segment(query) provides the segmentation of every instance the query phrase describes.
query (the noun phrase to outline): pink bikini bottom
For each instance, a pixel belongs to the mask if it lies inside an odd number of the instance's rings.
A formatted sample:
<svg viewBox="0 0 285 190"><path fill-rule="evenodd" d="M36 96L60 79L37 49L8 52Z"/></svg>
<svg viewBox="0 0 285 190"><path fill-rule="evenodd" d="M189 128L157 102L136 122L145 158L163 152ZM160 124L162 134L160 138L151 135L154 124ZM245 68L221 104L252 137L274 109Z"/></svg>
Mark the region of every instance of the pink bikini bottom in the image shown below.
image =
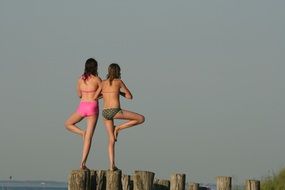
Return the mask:
<svg viewBox="0 0 285 190"><path fill-rule="evenodd" d="M76 111L78 114L84 117L89 116L97 115L99 112L99 106L98 101L81 101Z"/></svg>

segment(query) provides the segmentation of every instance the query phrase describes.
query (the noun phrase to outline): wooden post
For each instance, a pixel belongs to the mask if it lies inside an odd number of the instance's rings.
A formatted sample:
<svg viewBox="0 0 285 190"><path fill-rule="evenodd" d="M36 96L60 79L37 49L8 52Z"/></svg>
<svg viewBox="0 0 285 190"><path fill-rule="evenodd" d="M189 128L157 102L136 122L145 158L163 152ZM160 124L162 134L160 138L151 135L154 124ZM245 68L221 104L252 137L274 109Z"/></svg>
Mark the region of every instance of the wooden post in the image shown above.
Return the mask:
<svg viewBox="0 0 285 190"><path fill-rule="evenodd" d="M154 177L155 174L153 172L145 171L135 171L134 180L134 190L152 190L153 183Z"/></svg>
<svg viewBox="0 0 285 190"><path fill-rule="evenodd" d="M199 190L199 185L200 184L196 183L191 182L189 186L189 190Z"/></svg>
<svg viewBox="0 0 285 190"><path fill-rule="evenodd" d="M90 186L91 184L91 189L94 190L96 190L96 171L95 170L91 170L90 173L90 184L91 182Z"/></svg>
<svg viewBox="0 0 285 190"><path fill-rule="evenodd" d="M217 190L231 190L232 186L231 181L231 177L222 176L218 176L217 179Z"/></svg>
<svg viewBox="0 0 285 190"><path fill-rule="evenodd" d="M90 171L88 170L73 170L70 174L68 178L68 190L89 190L91 188L90 177Z"/></svg>
<svg viewBox="0 0 285 190"><path fill-rule="evenodd" d="M122 190L122 184L121 182L122 174L121 170L112 171L108 170L106 174L106 190Z"/></svg>
<svg viewBox="0 0 285 190"><path fill-rule="evenodd" d="M170 190L170 182L169 180L165 180L155 179L153 186L153 189L156 190Z"/></svg>
<svg viewBox="0 0 285 190"><path fill-rule="evenodd" d="M96 172L96 190L106 190L106 171L104 170L100 170Z"/></svg>
<svg viewBox="0 0 285 190"><path fill-rule="evenodd" d="M132 190L131 182L130 175L123 175L122 178L122 190Z"/></svg>
<svg viewBox="0 0 285 190"><path fill-rule="evenodd" d="M130 185L131 187L130 186L131 190L134 190L134 175L131 175L130 178Z"/></svg>
<svg viewBox="0 0 285 190"><path fill-rule="evenodd" d="M246 180L246 184L245 184L246 186L246 190L260 190L260 181L256 180Z"/></svg>
<svg viewBox="0 0 285 190"><path fill-rule="evenodd" d="M185 178L186 178L185 174L173 174L172 176L171 174L170 183L170 190L185 190Z"/></svg>

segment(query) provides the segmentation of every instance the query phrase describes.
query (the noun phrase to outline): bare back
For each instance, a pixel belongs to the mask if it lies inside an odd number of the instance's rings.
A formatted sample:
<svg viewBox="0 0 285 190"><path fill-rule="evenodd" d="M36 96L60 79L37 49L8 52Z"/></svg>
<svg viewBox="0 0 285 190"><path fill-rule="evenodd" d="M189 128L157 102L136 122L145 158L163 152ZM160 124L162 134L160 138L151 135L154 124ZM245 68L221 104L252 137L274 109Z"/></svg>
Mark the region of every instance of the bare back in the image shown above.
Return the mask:
<svg viewBox="0 0 285 190"><path fill-rule="evenodd" d="M123 81L119 79L115 79L112 81L112 85L110 85L110 83L109 79L107 79L102 81L102 91L104 103L104 108L120 108L120 94L121 90L126 94L125 98L131 99L132 97L131 93L130 92L123 82Z"/></svg>
<svg viewBox="0 0 285 190"><path fill-rule="evenodd" d="M120 87L120 80L116 79L113 80L111 86L109 80L107 79L102 81L102 91L104 103L104 108L116 108L120 107L120 101L119 97Z"/></svg>
<svg viewBox="0 0 285 190"><path fill-rule="evenodd" d="M81 76L78 80L77 88L78 96L82 98L80 99L83 101L93 101L98 98L99 95L101 90L101 79L98 77L94 76L90 76L89 78L84 81Z"/></svg>

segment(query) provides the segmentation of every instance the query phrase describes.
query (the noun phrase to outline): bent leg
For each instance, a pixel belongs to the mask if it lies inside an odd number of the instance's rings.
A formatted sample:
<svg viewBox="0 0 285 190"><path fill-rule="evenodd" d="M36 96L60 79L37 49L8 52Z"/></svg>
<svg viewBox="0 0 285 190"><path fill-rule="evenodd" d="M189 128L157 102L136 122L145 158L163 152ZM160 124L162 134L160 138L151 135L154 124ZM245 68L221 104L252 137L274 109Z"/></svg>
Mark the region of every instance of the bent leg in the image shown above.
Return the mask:
<svg viewBox="0 0 285 190"><path fill-rule="evenodd" d="M113 120L108 120L104 119L104 123L109 140L108 145L108 150L109 162L110 170L114 170L112 169L115 168L115 146L114 129L114 125Z"/></svg>
<svg viewBox="0 0 285 190"><path fill-rule="evenodd" d="M122 112L117 113L114 118L117 119L130 120L116 127L114 133L116 139L118 134L121 130L128 128L138 125L144 122L145 120L144 116L140 114L126 110L122 110Z"/></svg>
<svg viewBox="0 0 285 190"><path fill-rule="evenodd" d="M87 120L87 126L84 137L83 144L82 156L81 165L81 169L82 169L86 168L86 164L87 158L89 154L91 145L94 132L96 127L98 116L99 115L94 115L96 116L90 116L86 118Z"/></svg>
<svg viewBox="0 0 285 190"><path fill-rule="evenodd" d="M65 125L66 129L74 133L79 135L84 136L84 132L85 133L83 130L76 126L76 124L82 120L83 118L82 116L75 112L76 113L74 113L65 121Z"/></svg>

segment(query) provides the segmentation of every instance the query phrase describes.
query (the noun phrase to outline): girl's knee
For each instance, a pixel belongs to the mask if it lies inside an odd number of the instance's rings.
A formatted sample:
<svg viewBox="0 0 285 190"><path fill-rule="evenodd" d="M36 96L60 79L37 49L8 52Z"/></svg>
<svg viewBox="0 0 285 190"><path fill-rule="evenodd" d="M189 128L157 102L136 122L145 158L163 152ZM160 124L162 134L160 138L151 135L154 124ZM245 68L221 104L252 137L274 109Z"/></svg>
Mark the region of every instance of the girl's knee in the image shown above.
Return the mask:
<svg viewBox="0 0 285 190"><path fill-rule="evenodd" d="M138 120L139 124L144 123L145 119L146 118L142 115L141 114Z"/></svg>
<svg viewBox="0 0 285 190"><path fill-rule="evenodd" d="M65 121L64 125L66 129L69 129L70 127L70 123L67 121Z"/></svg>

